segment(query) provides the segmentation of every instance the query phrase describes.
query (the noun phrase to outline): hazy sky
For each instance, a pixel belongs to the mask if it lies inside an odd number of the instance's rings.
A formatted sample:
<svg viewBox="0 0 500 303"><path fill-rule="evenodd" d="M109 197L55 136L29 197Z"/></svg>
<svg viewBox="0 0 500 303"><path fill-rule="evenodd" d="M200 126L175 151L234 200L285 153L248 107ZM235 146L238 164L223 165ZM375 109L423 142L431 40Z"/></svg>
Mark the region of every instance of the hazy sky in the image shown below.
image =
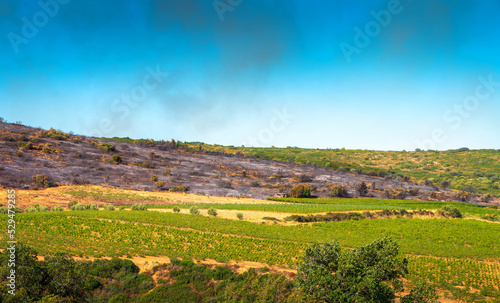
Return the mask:
<svg viewBox="0 0 500 303"><path fill-rule="evenodd" d="M128 136L134 138L175 139L228 145L287 146L399 150L460 148L500 148L500 54L500 2L495 0L445 1L403 0L399 1L253 0L146 0L142 1L8 0L0 2L0 115L10 122L19 121L35 127L54 128L85 135L108 136Z"/></svg>

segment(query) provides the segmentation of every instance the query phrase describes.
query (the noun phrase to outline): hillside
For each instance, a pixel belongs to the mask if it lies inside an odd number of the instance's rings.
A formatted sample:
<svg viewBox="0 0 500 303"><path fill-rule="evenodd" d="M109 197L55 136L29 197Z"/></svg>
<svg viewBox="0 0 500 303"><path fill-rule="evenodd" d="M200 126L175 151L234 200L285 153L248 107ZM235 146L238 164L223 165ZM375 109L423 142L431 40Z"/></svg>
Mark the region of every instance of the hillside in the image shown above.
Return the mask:
<svg viewBox="0 0 500 303"><path fill-rule="evenodd" d="M367 197L386 198L399 198L427 200L484 202L489 200L480 195L443 189L439 181L444 179L444 175L460 174L461 185L486 183L490 187L476 186L483 190L494 191L499 152L493 151L437 152L387 152L332 150L312 150L292 148L279 149L275 148L236 148L167 141L156 142L151 140L99 139L69 134L54 130L41 130L17 124L0 123L0 186L27 189L58 185L81 184L105 185L137 190L156 191L174 191L217 196L246 197L264 199L280 193L288 193L297 183L308 184L313 188L312 196L330 197L329 185L345 185L350 198L358 196L356 188L362 181L369 185ZM435 163L435 171L423 168L399 169L405 159L420 163ZM484 176L474 179L469 172L476 169L474 163L480 157L484 169L473 172ZM424 182L413 176L436 176ZM452 186L457 187L458 181L452 181ZM457 166L464 170L457 174ZM470 186L471 192L475 191L474 186ZM472 159L466 160L468 154Z"/></svg>
<svg viewBox="0 0 500 303"><path fill-rule="evenodd" d="M403 155L415 155L410 153L387 152L387 157L381 152L364 152L365 156L369 153L383 163L378 174L361 170L337 168L336 167L352 167L362 153L358 151L318 151L314 153L309 150L291 149L250 149L240 150L229 147L222 149L207 145L197 145L172 141L98 139L69 134L54 130L41 130L17 124L0 123L0 186L29 189L59 185L82 184L104 185L128 189L152 191L173 191L216 196L245 197L264 199L280 193L288 193L296 184L308 184L313 188L312 195L318 197L329 197L331 184L345 185L350 198L358 196L356 188L362 181L369 185L366 197L385 198L402 198L418 200L461 201L481 202L482 196L439 188L428 180L426 184L414 182L406 176L384 171L385 167ZM329 161L322 166L314 161L320 154L331 157L344 156L338 158L333 166ZM290 153L296 154L294 161L278 161ZM311 159L307 165L301 165L302 159ZM483 163L491 163L495 160L487 158ZM460 162L464 165L469 162Z"/></svg>

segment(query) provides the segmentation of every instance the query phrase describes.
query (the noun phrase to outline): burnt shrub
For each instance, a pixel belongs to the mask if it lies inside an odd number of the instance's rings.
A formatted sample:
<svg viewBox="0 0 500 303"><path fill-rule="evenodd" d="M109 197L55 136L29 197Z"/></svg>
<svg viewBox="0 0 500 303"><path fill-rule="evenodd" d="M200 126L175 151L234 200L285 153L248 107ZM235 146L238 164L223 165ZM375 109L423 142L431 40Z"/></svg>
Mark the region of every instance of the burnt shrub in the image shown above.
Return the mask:
<svg viewBox="0 0 500 303"><path fill-rule="evenodd" d="M53 182L46 176L39 174L32 177L32 179L34 184L34 188L36 189L43 188L47 188L55 186L54 182Z"/></svg>
<svg viewBox="0 0 500 303"><path fill-rule="evenodd" d="M419 194L419 189L420 191L419 187L415 187L417 188L413 188L409 190L409 195L412 196L418 196Z"/></svg>
<svg viewBox="0 0 500 303"><path fill-rule="evenodd" d="M290 190L290 196L296 198L304 198L311 197L311 192L316 189L315 188L314 186L311 186L307 184L299 184L295 186Z"/></svg>
<svg viewBox="0 0 500 303"><path fill-rule="evenodd" d="M450 187L450 182L446 180L444 180L440 183L443 188L447 188Z"/></svg>
<svg viewBox="0 0 500 303"><path fill-rule="evenodd" d="M366 196L368 193L368 188L365 182L362 182L356 186L356 191L359 196Z"/></svg>
<svg viewBox="0 0 500 303"><path fill-rule="evenodd" d="M219 180L218 182L217 180L217 186L221 188L226 188L230 189L233 188L231 183L228 181L223 180Z"/></svg>
<svg viewBox="0 0 500 303"><path fill-rule="evenodd" d="M405 199L408 195L408 191L405 190L401 188L396 188L394 189L386 190L384 193L385 198L390 199Z"/></svg>
<svg viewBox="0 0 500 303"><path fill-rule="evenodd" d="M257 181L252 181L250 185L252 187L260 187L261 186L259 182Z"/></svg>
<svg viewBox="0 0 500 303"><path fill-rule="evenodd" d="M330 195L333 197L342 197L346 198L349 196L345 186L341 185L331 185L330 188Z"/></svg>
<svg viewBox="0 0 500 303"><path fill-rule="evenodd" d="M147 162L136 162L132 164L135 166L146 168L155 168L155 165L153 163Z"/></svg>
<svg viewBox="0 0 500 303"><path fill-rule="evenodd" d="M312 177L308 175L304 174L300 174L300 175L295 176L293 179L299 182L310 182L312 181Z"/></svg>

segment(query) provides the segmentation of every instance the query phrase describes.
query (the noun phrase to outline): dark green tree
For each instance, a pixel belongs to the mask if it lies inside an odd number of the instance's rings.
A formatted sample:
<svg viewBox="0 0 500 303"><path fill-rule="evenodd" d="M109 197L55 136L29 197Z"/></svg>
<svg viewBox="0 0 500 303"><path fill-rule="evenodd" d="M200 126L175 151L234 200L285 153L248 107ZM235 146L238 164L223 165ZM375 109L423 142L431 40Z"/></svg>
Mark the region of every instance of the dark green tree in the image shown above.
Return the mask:
<svg viewBox="0 0 500 303"><path fill-rule="evenodd" d="M296 284L308 295L309 299L324 302L348 303L346 302L370 302L377 303L394 302L396 292L402 291L402 283L399 279L407 273L407 260L398 257L399 247L397 243L390 238L383 238L343 253L339 244L335 240L331 243L315 244L306 250L302 264L297 268L298 273Z"/></svg>

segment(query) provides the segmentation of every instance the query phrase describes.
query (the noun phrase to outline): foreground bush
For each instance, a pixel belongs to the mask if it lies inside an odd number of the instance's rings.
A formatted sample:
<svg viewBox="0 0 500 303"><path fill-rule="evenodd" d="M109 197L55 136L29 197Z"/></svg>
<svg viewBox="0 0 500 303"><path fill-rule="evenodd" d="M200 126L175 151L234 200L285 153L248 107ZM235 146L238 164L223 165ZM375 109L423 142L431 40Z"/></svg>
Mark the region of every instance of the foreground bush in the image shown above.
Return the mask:
<svg viewBox="0 0 500 303"><path fill-rule="evenodd" d="M399 280L408 273L408 261L398 256L399 252L399 245L390 238L383 238L370 243L344 252L336 241L330 243L314 244L306 250L302 262L297 269L296 285L304 291L310 302L327 302L344 303L361 302L384 303L395 302L395 293L403 291L403 283ZM434 302L435 291L428 286L419 285L408 295L402 298L400 302Z"/></svg>
<svg viewBox="0 0 500 303"><path fill-rule="evenodd" d="M173 212L178 213L180 212L180 208L177 206L176 205L173 209Z"/></svg>

